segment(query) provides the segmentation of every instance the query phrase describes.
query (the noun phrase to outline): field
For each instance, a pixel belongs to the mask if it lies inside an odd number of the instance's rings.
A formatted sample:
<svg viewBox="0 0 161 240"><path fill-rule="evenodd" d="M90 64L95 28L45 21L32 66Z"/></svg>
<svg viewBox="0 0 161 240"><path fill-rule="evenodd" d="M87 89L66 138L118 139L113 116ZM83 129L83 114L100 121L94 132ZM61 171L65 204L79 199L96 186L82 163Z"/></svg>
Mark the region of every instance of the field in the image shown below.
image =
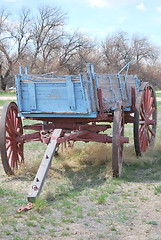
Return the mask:
<svg viewBox="0 0 161 240"><path fill-rule="evenodd" d="M97 240L101 239L110 240L161 240L161 206L160 202L161 194L161 146L160 142L161 132L161 102L158 102L158 124L157 139L155 149L150 149L142 158L136 158L133 147L132 127L131 123L124 127L126 130L125 135L130 137L130 144L126 145L124 149L124 164L122 177L118 179L113 179L111 175L111 145L90 143L86 144L78 143L75 147L53 159L52 164L41 194L31 210L18 213L17 209L27 204L26 196L30 185L35 175L45 149L45 145L38 143L31 143L25 144L25 165L12 177L7 177L4 172L0 161L0 239L15 240L35 240L39 239L46 240L54 239L59 240Z"/></svg>

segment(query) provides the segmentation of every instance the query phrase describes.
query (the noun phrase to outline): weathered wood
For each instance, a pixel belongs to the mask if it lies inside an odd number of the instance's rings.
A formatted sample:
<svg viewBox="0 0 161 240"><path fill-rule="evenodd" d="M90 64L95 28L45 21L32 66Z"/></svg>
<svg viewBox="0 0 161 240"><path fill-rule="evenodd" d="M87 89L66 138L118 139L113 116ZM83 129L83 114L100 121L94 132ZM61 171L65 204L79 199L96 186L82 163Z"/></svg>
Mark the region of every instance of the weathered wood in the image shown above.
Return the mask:
<svg viewBox="0 0 161 240"><path fill-rule="evenodd" d="M60 129L55 129L53 132L51 139L48 145L44 155L41 163L39 167L38 171L32 184L28 193L28 201L31 202L35 202L36 199L39 195L46 177L48 170L49 170L52 158L53 157L56 150L57 144L57 139L61 134L62 130Z"/></svg>

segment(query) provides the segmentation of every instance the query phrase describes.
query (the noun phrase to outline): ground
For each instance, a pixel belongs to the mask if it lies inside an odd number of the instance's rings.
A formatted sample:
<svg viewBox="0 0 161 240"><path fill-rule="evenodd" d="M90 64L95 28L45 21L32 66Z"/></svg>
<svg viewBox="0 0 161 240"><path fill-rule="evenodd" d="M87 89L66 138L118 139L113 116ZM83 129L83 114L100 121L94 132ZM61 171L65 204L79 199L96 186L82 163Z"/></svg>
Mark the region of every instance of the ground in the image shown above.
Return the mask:
<svg viewBox="0 0 161 240"><path fill-rule="evenodd" d="M66 153L61 154L53 161L46 180L40 197L31 210L18 213L18 208L27 205L26 195L36 173L39 164L45 149L44 145L37 143L30 143L25 146L25 160L26 164L19 170L15 176L7 177L4 172L0 161L0 239L5 240L35 240L39 239L46 240L54 239L59 240L97 240L101 239L112 240L161 240L161 170L160 131L159 127L160 123L160 115L158 116L158 132L156 146L148 151L142 158L136 159L132 142L125 146L123 172L121 178L112 178L111 173L111 145L90 144L78 146ZM131 126L127 126L129 132Z"/></svg>

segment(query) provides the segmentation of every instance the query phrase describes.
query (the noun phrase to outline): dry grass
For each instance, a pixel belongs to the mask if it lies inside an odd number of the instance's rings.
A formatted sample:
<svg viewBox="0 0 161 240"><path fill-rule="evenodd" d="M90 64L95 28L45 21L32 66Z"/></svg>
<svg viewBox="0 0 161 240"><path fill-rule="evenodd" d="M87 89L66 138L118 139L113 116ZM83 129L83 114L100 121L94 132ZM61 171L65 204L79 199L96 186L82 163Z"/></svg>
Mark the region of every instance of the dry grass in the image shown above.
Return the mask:
<svg viewBox="0 0 161 240"><path fill-rule="evenodd" d="M70 161L71 164L77 162L77 164L82 165L94 165L96 166L104 164L110 161L111 161L111 146L107 144L95 143L86 143L88 144L84 144L81 149L77 147L75 147L72 149L68 149L66 152L60 153L60 157L65 159L65 161Z"/></svg>
<svg viewBox="0 0 161 240"><path fill-rule="evenodd" d="M60 159L64 161L63 165L69 165L74 167L84 165L92 165L97 166L101 165L106 164L110 167L112 160L112 155L111 151L112 145L110 144L88 143L90 144L84 144L82 148L82 149L75 147L77 148L70 149L65 152L61 153L60 154ZM151 147L146 151L148 152L143 153L141 157L137 157L135 153L134 145L125 144L124 147L124 154L123 159L124 163L128 164L139 163L146 163L144 162L152 163L158 160L159 156L161 153L161 143L157 143L155 146Z"/></svg>
<svg viewBox="0 0 161 240"><path fill-rule="evenodd" d="M82 144L81 148L75 144L74 148L68 148L64 151L59 153L59 155L52 162L52 168L51 166L52 171L47 175L50 177L57 177L62 174L66 170L69 168L76 172L85 167L90 165L94 166L98 166L105 165L105 171L109 177L111 176L112 154L111 152L112 146L111 144L93 143L88 143L86 144ZM158 142L155 147L149 148L147 152L141 155L143 157L137 157L135 153L134 146L127 144L124 145L124 151L123 162L129 165L136 163L141 164L148 163L152 163L158 160L161 153L161 143ZM17 171L16 175L23 176L30 178L33 178L36 174L42 158L44 151L40 145L35 151L28 149L26 150L26 154L28 158L23 166Z"/></svg>
<svg viewBox="0 0 161 240"><path fill-rule="evenodd" d="M25 161L23 165L16 171L16 175L21 176L25 176L27 178L31 178L35 177L36 174L40 164L42 158L45 151L46 146L44 144L37 142L31 142L33 143L26 144L25 147L24 151Z"/></svg>
<svg viewBox="0 0 161 240"><path fill-rule="evenodd" d="M156 161L157 161L159 154L160 154L158 150L159 148L159 146L148 147L150 148L144 153L142 153L142 156L137 157L135 153L134 146L132 145L128 146L125 146L124 149L124 163L128 164L139 163L152 163Z"/></svg>

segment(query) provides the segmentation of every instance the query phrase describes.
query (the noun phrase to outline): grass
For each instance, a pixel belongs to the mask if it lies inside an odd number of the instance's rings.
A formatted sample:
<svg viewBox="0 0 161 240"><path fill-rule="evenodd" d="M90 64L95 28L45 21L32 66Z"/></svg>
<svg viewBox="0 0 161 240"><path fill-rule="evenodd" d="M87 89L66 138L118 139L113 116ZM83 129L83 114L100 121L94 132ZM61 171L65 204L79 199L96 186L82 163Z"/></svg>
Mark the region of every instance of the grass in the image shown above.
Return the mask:
<svg viewBox="0 0 161 240"><path fill-rule="evenodd" d="M159 224L155 221L148 221L147 224L153 225L157 225Z"/></svg>
<svg viewBox="0 0 161 240"><path fill-rule="evenodd" d="M156 97L161 97L161 91L159 90L160 91L156 91Z"/></svg>
<svg viewBox="0 0 161 240"><path fill-rule="evenodd" d="M157 186L154 186L154 192L156 195L161 193L161 185Z"/></svg>
<svg viewBox="0 0 161 240"><path fill-rule="evenodd" d="M46 200L41 198L40 196L36 201L34 205L36 206L34 206L36 211L39 213L41 213L45 208L46 210L47 205L47 201Z"/></svg>
<svg viewBox="0 0 161 240"><path fill-rule="evenodd" d="M16 96L16 92L14 91L2 91L4 92L0 92L0 96Z"/></svg>
<svg viewBox="0 0 161 240"><path fill-rule="evenodd" d="M98 204L102 204L105 203L107 195L108 194L101 194L97 199Z"/></svg>
<svg viewBox="0 0 161 240"><path fill-rule="evenodd" d="M25 156L26 164L17 172L16 176L11 177L7 180L1 171L0 203L0 239L22 239L35 240L43 238L50 239L59 239L64 238L80 240L89 238L89 234L94 234L91 239L95 237L99 239L123 239L128 234L138 233L140 226L146 230L148 225L152 227L145 238L154 240L149 235L151 231L157 238L159 233L160 226L159 221L161 210L159 203L161 191L160 181L161 165L161 148L160 139L161 133L159 129L157 145L155 150L151 150L140 158L136 158L132 145L125 146L124 157L123 174L121 178L117 179L113 179L110 171L111 165L111 145L90 143L77 145L72 149L66 153L62 153L53 161L40 196L36 202L34 207L28 212L17 213L18 208L27 203L26 198L28 188L36 173L45 149L45 145L37 142L25 144ZM153 208L149 208L149 201L152 205L157 199L155 210L156 217L150 215ZM130 141L132 138L131 125L127 125L126 136L130 131ZM25 120L25 124L31 124L30 120ZM142 212L142 207L146 205L146 209ZM159 113L161 111L159 106Z"/></svg>
<svg viewBox="0 0 161 240"><path fill-rule="evenodd" d="M0 106L2 106L7 102L9 101L7 100L0 100Z"/></svg>

